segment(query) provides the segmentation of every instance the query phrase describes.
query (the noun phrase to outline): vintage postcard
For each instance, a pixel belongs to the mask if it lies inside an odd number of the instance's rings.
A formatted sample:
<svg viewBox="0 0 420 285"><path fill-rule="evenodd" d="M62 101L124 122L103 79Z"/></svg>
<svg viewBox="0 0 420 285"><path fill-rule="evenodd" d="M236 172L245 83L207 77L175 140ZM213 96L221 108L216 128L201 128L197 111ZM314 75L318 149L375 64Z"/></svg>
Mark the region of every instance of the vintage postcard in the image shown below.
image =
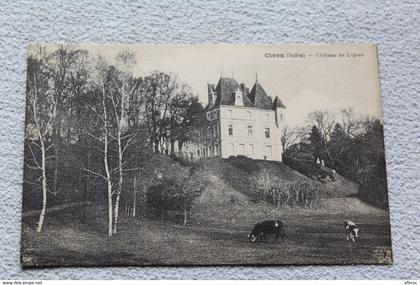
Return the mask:
<svg viewBox="0 0 420 285"><path fill-rule="evenodd" d="M392 256L377 48L373 45L139 45L33 44L28 48L21 254L22 267L64 266L235 265L392 264Z"/></svg>

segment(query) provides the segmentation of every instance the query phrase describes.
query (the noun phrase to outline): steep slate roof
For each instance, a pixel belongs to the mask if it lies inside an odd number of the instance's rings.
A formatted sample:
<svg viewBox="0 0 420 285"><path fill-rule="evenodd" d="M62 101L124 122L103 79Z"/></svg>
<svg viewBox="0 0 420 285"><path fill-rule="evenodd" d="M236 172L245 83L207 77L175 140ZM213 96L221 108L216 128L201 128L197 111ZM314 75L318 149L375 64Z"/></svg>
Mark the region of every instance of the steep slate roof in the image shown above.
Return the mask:
<svg viewBox="0 0 420 285"><path fill-rule="evenodd" d="M280 100L277 96L273 103L272 97L268 96L260 84L256 81L250 92L248 88L242 88L235 79L231 78L221 77L215 88L213 84L208 84L208 90L214 89L217 94L216 101L213 106L206 106L205 110L206 109L220 106L221 105L235 105L235 98L234 93L236 89L242 90L243 105L247 107L255 107L263 109L272 109L275 107L281 107L285 108L284 104Z"/></svg>
<svg viewBox="0 0 420 285"><path fill-rule="evenodd" d="M251 101L254 105L256 107L264 109L273 109L273 105L272 98L268 96L262 87L258 82L256 82L250 92L249 97Z"/></svg>
<svg viewBox="0 0 420 285"><path fill-rule="evenodd" d="M240 86L235 79L231 78L225 78L221 77L215 89L215 92L217 92L217 98L215 104L215 106L224 105L234 105L235 101L235 97L234 94L235 90L240 89ZM246 106L253 106L246 94L243 94L242 99L243 97L243 105Z"/></svg>
<svg viewBox="0 0 420 285"><path fill-rule="evenodd" d="M279 98L280 97L276 96L274 102L274 107L277 107L286 108L285 106Z"/></svg>

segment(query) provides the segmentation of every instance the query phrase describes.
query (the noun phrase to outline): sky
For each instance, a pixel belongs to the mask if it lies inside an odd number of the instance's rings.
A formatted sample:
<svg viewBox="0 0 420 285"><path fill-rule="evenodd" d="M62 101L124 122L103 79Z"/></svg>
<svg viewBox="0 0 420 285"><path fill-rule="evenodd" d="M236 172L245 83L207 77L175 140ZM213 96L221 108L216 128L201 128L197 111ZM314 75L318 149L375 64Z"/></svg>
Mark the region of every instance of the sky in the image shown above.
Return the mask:
<svg viewBox="0 0 420 285"><path fill-rule="evenodd" d="M263 87L268 95L273 97L278 96L286 107L286 121L289 126L301 126L307 124L307 115L312 111L321 109L338 113L343 108L353 108L356 114L374 116L382 121L382 115L379 91L379 79L376 47L372 45L120 45L108 44L94 45L82 44L77 46L86 49L94 56L100 54L112 64L117 53L122 50L129 50L136 54L137 64L132 72L138 76L144 76L156 70L177 74L179 82L188 84L199 98L203 105L207 105L207 83L217 83L220 77L232 77L240 83L244 83L251 89L258 74L258 81Z"/></svg>

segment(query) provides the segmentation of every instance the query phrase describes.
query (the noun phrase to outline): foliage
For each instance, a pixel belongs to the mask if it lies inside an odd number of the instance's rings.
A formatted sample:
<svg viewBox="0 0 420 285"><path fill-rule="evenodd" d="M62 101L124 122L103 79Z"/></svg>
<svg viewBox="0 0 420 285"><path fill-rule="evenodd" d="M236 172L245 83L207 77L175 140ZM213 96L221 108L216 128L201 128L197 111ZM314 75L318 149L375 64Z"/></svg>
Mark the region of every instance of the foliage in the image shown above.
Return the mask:
<svg viewBox="0 0 420 285"><path fill-rule="evenodd" d="M190 169L189 174L185 177L171 177L163 178L159 183L151 185L147 190L147 196L146 201L147 205L160 211L162 217L164 216L163 213L171 211L181 211L185 213L190 211L195 199L200 196L203 190L204 190L208 183L206 179L200 179L198 174L200 170L200 166L195 166Z"/></svg>
<svg viewBox="0 0 420 285"><path fill-rule="evenodd" d="M277 206L281 207L286 205L288 206L313 207L315 202L319 197L319 186L317 185L302 181L288 182L287 181L274 185L269 189L268 194L267 200L271 203Z"/></svg>
<svg viewBox="0 0 420 285"><path fill-rule="evenodd" d="M301 173L310 178L323 182L331 181L335 181L335 179L333 175L329 172L325 170L319 165L314 162L310 161L301 160L297 160L290 158L287 156L284 161L285 164Z"/></svg>
<svg viewBox="0 0 420 285"><path fill-rule="evenodd" d="M249 173L252 173L260 171L259 170L258 164L255 163L255 160L249 158L244 156L239 155L237 156L232 156L227 159L228 163L229 163L237 168Z"/></svg>
<svg viewBox="0 0 420 285"><path fill-rule="evenodd" d="M388 208L388 203L383 136L383 126L379 120L372 118L355 118L352 109L343 109L341 113L343 119L339 122L334 120L334 116L325 111L318 111L311 113L309 121L315 123L308 133L309 141L302 141L291 146L284 153L284 163L309 177L323 181L328 178L332 179L331 169L344 176L360 184L359 197L370 204L382 208ZM325 168L315 164L317 158L325 161Z"/></svg>
<svg viewBox="0 0 420 285"><path fill-rule="evenodd" d="M315 202L319 199L319 191L320 193L319 185L314 182L302 180L289 181L282 179L278 179L270 175L260 175L256 187L259 198L278 207L290 206L309 207L313 207Z"/></svg>
<svg viewBox="0 0 420 285"><path fill-rule="evenodd" d="M203 108L188 86L179 84L176 75L157 71L142 77L134 76L133 69L137 66L136 55L128 50L119 51L112 64L99 55L95 58L85 50L69 45L60 45L48 48L42 45L35 45L30 48L28 57L25 162L24 183L25 208L40 208L41 202L46 213L46 201L51 202L51 206L61 203L71 203L85 200L101 203L108 200L109 212L113 211L113 232L116 232L120 199L127 204L128 192L133 182L133 172L148 166L142 159L146 153L167 153L173 150L175 140L187 140L181 128L193 125Z"/></svg>

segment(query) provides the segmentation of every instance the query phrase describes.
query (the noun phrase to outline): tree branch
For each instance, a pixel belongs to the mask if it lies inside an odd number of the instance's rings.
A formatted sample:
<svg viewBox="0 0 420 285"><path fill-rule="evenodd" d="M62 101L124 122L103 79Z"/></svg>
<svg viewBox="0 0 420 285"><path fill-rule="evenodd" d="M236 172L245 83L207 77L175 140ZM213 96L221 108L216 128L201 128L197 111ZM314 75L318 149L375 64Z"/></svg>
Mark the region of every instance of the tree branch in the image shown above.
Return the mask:
<svg viewBox="0 0 420 285"><path fill-rule="evenodd" d="M104 179L104 180L108 181L108 178L103 175L98 173L86 168L84 168L84 170L93 174Z"/></svg>

